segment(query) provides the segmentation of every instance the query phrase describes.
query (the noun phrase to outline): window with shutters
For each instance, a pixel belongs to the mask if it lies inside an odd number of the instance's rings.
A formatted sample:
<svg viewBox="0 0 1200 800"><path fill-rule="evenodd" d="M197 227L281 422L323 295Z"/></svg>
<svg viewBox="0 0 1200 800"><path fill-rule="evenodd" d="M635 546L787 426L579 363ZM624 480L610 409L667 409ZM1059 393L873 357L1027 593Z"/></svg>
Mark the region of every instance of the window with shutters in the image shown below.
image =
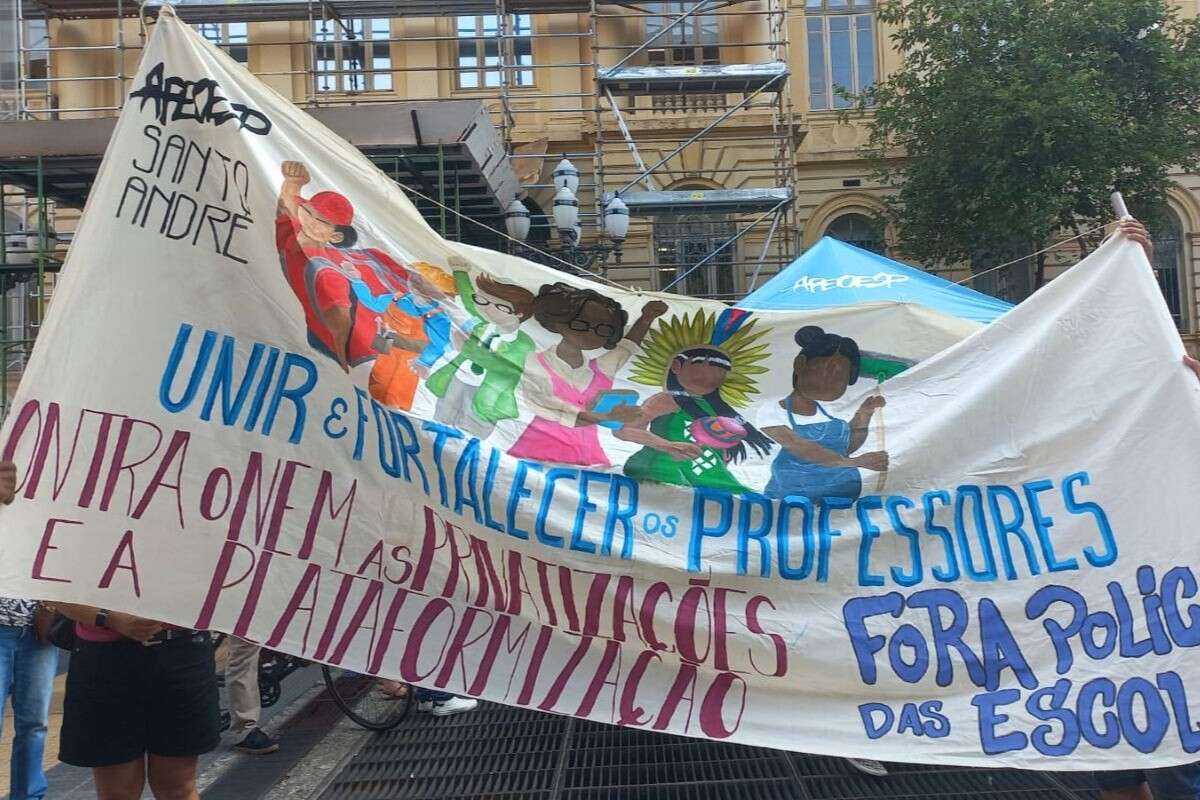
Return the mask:
<svg viewBox="0 0 1200 800"><path fill-rule="evenodd" d="M511 14L506 17L507 29L502 35L498 28L499 15L458 16L456 27L458 39L456 85L459 89L499 88L501 84L501 45L507 50L503 63L508 64L508 86L513 87L528 87L534 85L532 34L532 17L527 14Z"/></svg>
<svg viewBox="0 0 1200 800"><path fill-rule="evenodd" d="M876 29L873 0L806 0L805 8L809 81L810 110L817 111L848 108L853 103L836 93L839 88L854 93L860 92L874 84L876 77Z"/></svg>
<svg viewBox="0 0 1200 800"><path fill-rule="evenodd" d="M314 21L315 75L317 92L325 93L342 92L393 91L392 62L390 48L390 18L345 18Z"/></svg>
<svg viewBox="0 0 1200 800"><path fill-rule="evenodd" d="M244 22L211 22L195 24L195 28L205 39L219 47L227 53L235 60L242 64L248 64L248 24Z"/></svg>

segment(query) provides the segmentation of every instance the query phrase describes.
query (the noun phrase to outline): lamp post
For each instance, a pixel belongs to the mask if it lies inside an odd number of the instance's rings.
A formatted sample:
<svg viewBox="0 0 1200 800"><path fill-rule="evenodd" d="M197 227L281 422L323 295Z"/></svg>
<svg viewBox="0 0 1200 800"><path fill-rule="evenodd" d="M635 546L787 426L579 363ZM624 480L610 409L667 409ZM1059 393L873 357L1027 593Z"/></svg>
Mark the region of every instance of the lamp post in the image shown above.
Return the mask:
<svg viewBox="0 0 1200 800"><path fill-rule="evenodd" d="M573 195L577 193L580 181L578 168L568 159L564 157L558 164L552 174L554 183L556 189L568 188Z"/></svg>
<svg viewBox="0 0 1200 800"><path fill-rule="evenodd" d="M536 248L521 245L516 248L517 254L537 262L556 267L562 259L580 268L588 268L599 259L603 263L611 253L619 264L624 242L628 234L630 219L628 206L618 197L612 198L604 207L599 227L604 238L594 243L583 246L579 204L576 193L579 186L579 171L569 159L563 158L552 172L556 191L550 217L558 235L559 246ZM505 222L508 235L522 244L528 240L532 221L527 205L514 199L505 210Z"/></svg>
<svg viewBox="0 0 1200 800"><path fill-rule="evenodd" d="M552 213L555 225L562 240L568 242L574 239L573 233L579 222L579 203L573 191L568 185L563 185L557 192L554 199Z"/></svg>
<svg viewBox="0 0 1200 800"><path fill-rule="evenodd" d="M519 199L514 199L508 206L505 213L505 223L508 235L514 239L524 242L529 234L531 224L530 213L525 205Z"/></svg>
<svg viewBox="0 0 1200 800"><path fill-rule="evenodd" d="M605 207L603 225L605 234L614 244L614 248L619 257L620 252L627 235L630 222L629 209L619 196L614 196Z"/></svg>

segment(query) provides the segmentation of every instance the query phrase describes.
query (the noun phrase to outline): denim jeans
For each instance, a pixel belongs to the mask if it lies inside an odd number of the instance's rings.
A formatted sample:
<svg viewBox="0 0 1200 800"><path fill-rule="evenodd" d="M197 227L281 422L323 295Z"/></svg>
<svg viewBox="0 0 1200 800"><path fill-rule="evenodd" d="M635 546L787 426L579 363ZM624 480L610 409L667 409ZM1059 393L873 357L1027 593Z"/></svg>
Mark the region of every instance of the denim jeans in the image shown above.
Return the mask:
<svg viewBox="0 0 1200 800"><path fill-rule="evenodd" d="M1094 773L1095 780L1102 791L1110 791L1136 789L1143 783L1147 783L1155 800L1194 800L1200 796L1200 762L1180 766L1139 770L1131 770Z"/></svg>
<svg viewBox="0 0 1200 800"><path fill-rule="evenodd" d="M0 625L0 689L5 697L11 697L14 714L14 738L11 760L10 800L39 800L46 795L47 783L42 764L48 714L58 659L57 648L39 641L33 626L13 627ZM0 701L0 724L5 709Z"/></svg>

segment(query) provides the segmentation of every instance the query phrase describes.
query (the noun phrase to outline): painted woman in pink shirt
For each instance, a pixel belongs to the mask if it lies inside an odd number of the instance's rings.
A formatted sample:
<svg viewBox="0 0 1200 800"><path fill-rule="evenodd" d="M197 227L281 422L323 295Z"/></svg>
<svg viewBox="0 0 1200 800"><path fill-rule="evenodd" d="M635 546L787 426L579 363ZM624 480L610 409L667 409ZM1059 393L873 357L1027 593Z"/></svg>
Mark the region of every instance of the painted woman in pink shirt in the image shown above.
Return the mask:
<svg viewBox="0 0 1200 800"><path fill-rule="evenodd" d="M626 422L636 416L636 406L622 405L605 414L591 410L597 399L612 387L615 373L633 355L655 319L668 310L662 301L647 302L638 320L625 332L629 314L614 300L591 289L573 287L564 283L542 285L534 301L533 317L546 330L561 337L559 345L535 354L527 363L521 386L522 398L536 415L508 452L513 456L534 460L603 467L611 464L600 444L597 425L607 421ZM602 349L608 352L590 359L587 353Z"/></svg>

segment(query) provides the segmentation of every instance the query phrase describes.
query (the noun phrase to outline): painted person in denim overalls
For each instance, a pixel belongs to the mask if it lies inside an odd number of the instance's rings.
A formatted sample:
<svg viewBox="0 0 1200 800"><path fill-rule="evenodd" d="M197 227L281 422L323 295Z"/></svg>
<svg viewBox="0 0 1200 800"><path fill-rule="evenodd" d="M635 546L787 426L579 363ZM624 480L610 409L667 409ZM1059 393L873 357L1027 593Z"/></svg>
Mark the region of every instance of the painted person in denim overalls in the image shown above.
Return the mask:
<svg viewBox="0 0 1200 800"><path fill-rule="evenodd" d="M760 417L758 426L782 448L772 463L772 475L763 493L769 497L806 496L815 504L832 497L857 500L862 491L861 469L879 472L887 468L889 455L883 450L851 456L865 443L872 415L886 403L881 396L875 395L865 400L849 422L830 415L820 403L838 400L859 377L861 357L857 343L852 339L827 332L816 326L805 326L794 337L801 350L793 362L793 391ZM768 417L774 422L765 424Z"/></svg>

